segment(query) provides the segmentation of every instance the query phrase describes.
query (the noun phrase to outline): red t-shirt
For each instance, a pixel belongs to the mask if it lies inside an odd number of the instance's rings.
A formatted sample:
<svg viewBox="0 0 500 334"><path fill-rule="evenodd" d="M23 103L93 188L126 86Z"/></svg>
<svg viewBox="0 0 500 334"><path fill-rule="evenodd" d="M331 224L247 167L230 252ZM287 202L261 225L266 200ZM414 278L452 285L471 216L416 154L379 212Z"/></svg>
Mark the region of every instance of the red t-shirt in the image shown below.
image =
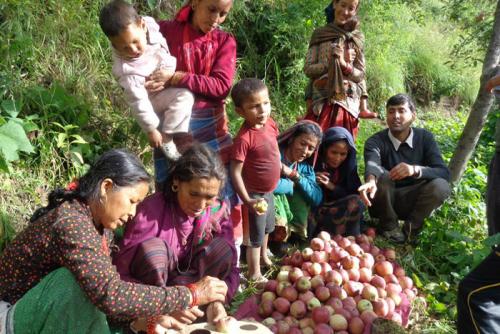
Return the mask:
<svg viewBox="0 0 500 334"><path fill-rule="evenodd" d="M270 117L262 128L257 129L249 127L244 123L238 133L234 140L231 158L233 160L243 162L242 177L248 192L266 193L271 192L275 189L280 178L281 161L277 138L279 132L275 123Z"/></svg>

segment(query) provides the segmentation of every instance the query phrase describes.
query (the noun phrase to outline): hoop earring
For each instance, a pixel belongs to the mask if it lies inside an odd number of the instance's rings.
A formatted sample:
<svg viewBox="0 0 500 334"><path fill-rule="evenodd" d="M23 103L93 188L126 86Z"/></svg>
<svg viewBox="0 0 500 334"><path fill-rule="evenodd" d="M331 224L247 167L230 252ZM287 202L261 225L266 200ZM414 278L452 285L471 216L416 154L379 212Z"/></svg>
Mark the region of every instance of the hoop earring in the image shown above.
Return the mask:
<svg viewBox="0 0 500 334"><path fill-rule="evenodd" d="M171 189L173 193L178 192L178 185L172 184Z"/></svg>

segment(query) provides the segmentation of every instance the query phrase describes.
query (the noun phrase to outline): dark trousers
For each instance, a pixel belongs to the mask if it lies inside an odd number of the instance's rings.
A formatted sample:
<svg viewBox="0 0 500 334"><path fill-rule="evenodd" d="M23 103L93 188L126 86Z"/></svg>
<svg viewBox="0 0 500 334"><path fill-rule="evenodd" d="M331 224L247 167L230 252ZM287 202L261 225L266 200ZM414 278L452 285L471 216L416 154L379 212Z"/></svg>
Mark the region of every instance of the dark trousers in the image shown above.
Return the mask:
<svg viewBox="0 0 500 334"><path fill-rule="evenodd" d="M419 180L414 184L408 186L396 187L394 181L389 178L388 174L383 174L377 181L377 191L373 200L372 205L369 210L371 216L380 220L380 230L392 230L398 226L398 220L406 220L412 222L412 229L419 230L422 226L425 218L429 217L433 210L440 206L450 194L451 190L448 182L442 178L438 178L430 180Z"/></svg>
<svg viewBox="0 0 500 334"><path fill-rule="evenodd" d="M500 152L497 152L494 156L490 164L488 176L487 187L487 210L488 232L490 236L500 232Z"/></svg>
<svg viewBox="0 0 500 334"><path fill-rule="evenodd" d="M500 246L496 249L460 282L458 293L457 303L458 315L457 326L459 334L472 333L491 334L500 332ZM500 154L498 151L491 161L488 176L486 204L487 203L488 232L490 236L500 232Z"/></svg>
<svg viewBox="0 0 500 334"><path fill-rule="evenodd" d="M462 334L478 333L485 334L496 334L500 333L500 253L494 251L459 283L457 303L458 314L457 327L457 333Z"/></svg>

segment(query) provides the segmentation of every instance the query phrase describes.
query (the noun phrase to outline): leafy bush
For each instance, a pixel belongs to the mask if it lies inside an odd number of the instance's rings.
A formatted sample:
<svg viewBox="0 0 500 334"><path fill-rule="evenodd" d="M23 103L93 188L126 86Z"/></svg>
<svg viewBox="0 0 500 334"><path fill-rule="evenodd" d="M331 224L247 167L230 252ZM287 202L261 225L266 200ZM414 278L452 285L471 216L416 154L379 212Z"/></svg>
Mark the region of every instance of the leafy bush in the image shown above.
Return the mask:
<svg viewBox="0 0 500 334"><path fill-rule="evenodd" d="M37 129L36 125L34 125L31 119L24 120L17 117L19 113L19 105L11 100L5 100L0 102L0 171L9 171L11 162L19 159L18 153L21 152L29 153L33 152L33 148L28 139L26 133Z"/></svg>

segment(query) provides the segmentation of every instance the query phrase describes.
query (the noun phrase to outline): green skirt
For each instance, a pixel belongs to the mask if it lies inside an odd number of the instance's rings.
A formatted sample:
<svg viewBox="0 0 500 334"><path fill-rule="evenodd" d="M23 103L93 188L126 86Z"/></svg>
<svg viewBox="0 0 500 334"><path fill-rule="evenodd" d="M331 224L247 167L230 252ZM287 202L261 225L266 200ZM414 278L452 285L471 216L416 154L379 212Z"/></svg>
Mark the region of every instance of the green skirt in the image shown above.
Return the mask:
<svg viewBox="0 0 500 334"><path fill-rule="evenodd" d="M59 268L49 274L12 306L8 312L8 327L13 328L15 334L62 333L106 333L121 333L121 330L111 330L105 314L91 303L76 281L71 272L65 268ZM7 334L10 334L8 329Z"/></svg>

